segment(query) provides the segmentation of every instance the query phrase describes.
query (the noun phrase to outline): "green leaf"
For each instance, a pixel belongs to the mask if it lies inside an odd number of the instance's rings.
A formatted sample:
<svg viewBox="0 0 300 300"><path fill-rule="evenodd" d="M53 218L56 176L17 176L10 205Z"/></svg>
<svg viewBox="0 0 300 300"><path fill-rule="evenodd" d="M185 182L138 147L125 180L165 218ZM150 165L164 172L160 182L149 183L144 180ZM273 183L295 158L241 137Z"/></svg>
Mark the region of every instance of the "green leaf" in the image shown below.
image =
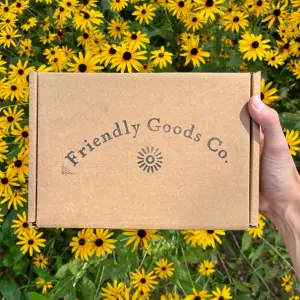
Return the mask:
<svg viewBox="0 0 300 300"><path fill-rule="evenodd" d="M95 284L87 277L85 275L80 281L79 286L81 291L81 295L80 299L86 300L90 300L92 296L95 296L96 290Z"/></svg>
<svg viewBox="0 0 300 300"><path fill-rule="evenodd" d="M266 273L264 277L265 280L270 280L274 278L280 271L280 269L276 267L272 268L266 267Z"/></svg>
<svg viewBox="0 0 300 300"><path fill-rule="evenodd" d="M76 297L76 291L74 287L73 286L73 282L72 277L68 277L58 282L49 294L50 299L58 299L61 297L69 297L69 299L75 299Z"/></svg>
<svg viewBox="0 0 300 300"><path fill-rule="evenodd" d="M62 279L66 277L68 273L69 270L68 265L70 264L65 264L61 266L58 270L55 275L55 278L60 279Z"/></svg>
<svg viewBox="0 0 300 300"><path fill-rule="evenodd" d="M68 264L68 268L70 272L74 275L78 274L78 273L82 267L84 263L82 263L84 262L78 259L77 259L70 261Z"/></svg>
<svg viewBox="0 0 300 300"><path fill-rule="evenodd" d="M17 300L21 299L21 293L17 284L12 278L8 277L4 278L3 277L0 281L0 291L2 295L7 299L5 300Z"/></svg>
<svg viewBox="0 0 300 300"><path fill-rule="evenodd" d="M281 124L284 128L292 130L300 130L300 115L293 114L291 113L285 113L287 112L280 114L280 118Z"/></svg>
<svg viewBox="0 0 300 300"><path fill-rule="evenodd" d="M27 257L23 257L23 259L19 261L17 261L19 262L13 265L13 269L16 275L21 275L19 274L25 273L30 263L30 261Z"/></svg>
<svg viewBox="0 0 300 300"><path fill-rule="evenodd" d="M251 237L247 231L244 231L244 232L242 240L242 246L241 250L244 252L248 250L252 242L252 238Z"/></svg>
<svg viewBox="0 0 300 300"><path fill-rule="evenodd" d="M237 279L234 279L233 277L234 286L240 291L245 293L249 293L251 292L249 288L246 283L247 282L243 282Z"/></svg>
<svg viewBox="0 0 300 300"><path fill-rule="evenodd" d="M264 249L264 244L261 244L249 257L252 263L259 258L262 253L263 253Z"/></svg>
<svg viewBox="0 0 300 300"><path fill-rule="evenodd" d="M27 295L29 299L30 300L45 300L49 299L49 298L43 295L39 294L35 292L30 292L28 293L27 294Z"/></svg>
<svg viewBox="0 0 300 300"><path fill-rule="evenodd" d="M244 294L240 294L242 295L238 295L236 299L237 300L251 300L254 298L252 298L248 295Z"/></svg>

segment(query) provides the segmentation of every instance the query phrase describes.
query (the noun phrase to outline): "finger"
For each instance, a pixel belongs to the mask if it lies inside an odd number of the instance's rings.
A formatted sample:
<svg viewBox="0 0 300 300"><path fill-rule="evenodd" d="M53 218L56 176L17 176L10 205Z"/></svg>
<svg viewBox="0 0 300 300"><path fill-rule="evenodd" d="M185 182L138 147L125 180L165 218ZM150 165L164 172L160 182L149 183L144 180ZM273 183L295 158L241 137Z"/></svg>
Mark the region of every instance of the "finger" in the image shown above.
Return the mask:
<svg viewBox="0 0 300 300"><path fill-rule="evenodd" d="M282 130L277 112L266 105L262 102L259 96L255 96L250 98L248 105L248 109L251 116L261 127L264 137L264 151L266 151L268 155L273 155L277 157L282 155L290 158L289 148Z"/></svg>
<svg viewBox="0 0 300 300"><path fill-rule="evenodd" d="M260 158L263 152L264 146L264 135L261 129L261 126L260 129Z"/></svg>

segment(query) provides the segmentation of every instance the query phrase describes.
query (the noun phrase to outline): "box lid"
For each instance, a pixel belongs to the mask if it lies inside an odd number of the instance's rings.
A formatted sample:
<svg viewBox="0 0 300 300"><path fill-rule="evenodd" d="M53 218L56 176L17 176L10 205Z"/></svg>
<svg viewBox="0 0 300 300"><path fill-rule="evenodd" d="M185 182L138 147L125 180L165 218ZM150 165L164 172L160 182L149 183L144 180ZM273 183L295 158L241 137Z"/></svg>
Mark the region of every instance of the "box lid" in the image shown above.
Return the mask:
<svg viewBox="0 0 300 300"><path fill-rule="evenodd" d="M43 227L189 229L245 229L258 224L259 168L259 127L249 116L247 106L250 95L259 94L260 73L184 73L126 74L104 73L91 74L69 73L44 73L30 72L30 100L29 221L35 226Z"/></svg>

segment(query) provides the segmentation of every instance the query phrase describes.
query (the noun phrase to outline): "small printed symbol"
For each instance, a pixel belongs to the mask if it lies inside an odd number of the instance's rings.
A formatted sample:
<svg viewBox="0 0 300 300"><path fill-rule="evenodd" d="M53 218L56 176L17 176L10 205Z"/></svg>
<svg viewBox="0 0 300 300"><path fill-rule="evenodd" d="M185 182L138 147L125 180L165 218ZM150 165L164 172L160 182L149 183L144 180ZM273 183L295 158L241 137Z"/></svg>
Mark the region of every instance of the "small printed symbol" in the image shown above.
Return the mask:
<svg viewBox="0 0 300 300"><path fill-rule="evenodd" d="M162 153L160 152L158 148L157 147L155 151L153 147L146 147L146 149L142 148L141 151L138 152L138 156L137 156L139 168L140 168L144 171L147 171L148 173L152 173L155 171L157 171L162 167L163 159Z"/></svg>
<svg viewBox="0 0 300 300"><path fill-rule="evenodd" d="M75 173L70 172L70 170L64 165L62 165L61 174L66 175L72 175Z"/></svg>

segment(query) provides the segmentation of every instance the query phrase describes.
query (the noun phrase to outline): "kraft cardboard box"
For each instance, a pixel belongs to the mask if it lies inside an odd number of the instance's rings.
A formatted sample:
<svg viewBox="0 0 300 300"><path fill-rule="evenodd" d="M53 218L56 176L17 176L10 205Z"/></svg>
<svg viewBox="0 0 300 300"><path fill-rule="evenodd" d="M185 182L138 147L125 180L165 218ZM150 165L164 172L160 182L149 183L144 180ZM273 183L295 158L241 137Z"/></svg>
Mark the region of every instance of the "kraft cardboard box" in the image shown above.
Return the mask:
<svg viewBox="0 0 300 300"><path fill-rule="evenodd" d="M260 73L167 73L145 74L118 74L42 73L30 72L30 157L29 180L29 221L34 226L45 227L177 229L246 229L252 226L257 226L258 218L259 172L259 128L249 117L247 103L251 95L259 94Z"/></svg>

